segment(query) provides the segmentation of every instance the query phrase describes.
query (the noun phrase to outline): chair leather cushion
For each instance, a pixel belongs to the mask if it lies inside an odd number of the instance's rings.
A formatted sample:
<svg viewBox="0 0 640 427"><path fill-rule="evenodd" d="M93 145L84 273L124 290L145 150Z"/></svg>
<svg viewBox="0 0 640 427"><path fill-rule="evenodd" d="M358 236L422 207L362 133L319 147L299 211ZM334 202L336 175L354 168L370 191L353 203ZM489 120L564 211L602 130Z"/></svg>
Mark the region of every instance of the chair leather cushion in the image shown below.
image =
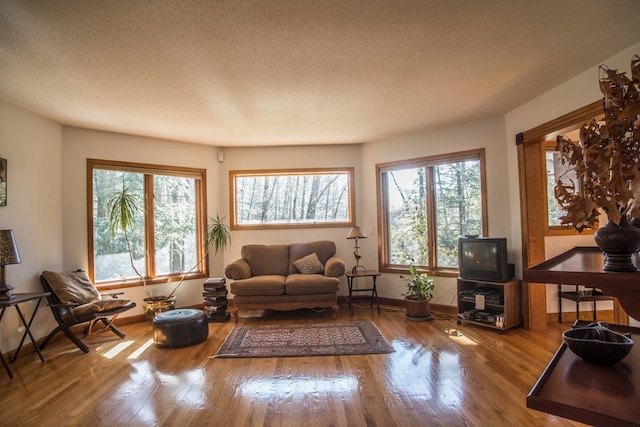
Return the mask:
<svg viewBox="0 0 640 427"><path fill-rule="evenodd" d="M85 272L81 271L62 273L47 271L43 271L43 275L60 301L66 304L84 304L102 300L102 298L100 294Z"/></svg>
<svg viewBox="0 0 640 427"><path fill-rule="evenodd" d="M74 307L73 310L76 315L81 316L88 313L96 313L109 312L132 304L130 300L120 299L113 299L105 299L84 304Z"/></svg>

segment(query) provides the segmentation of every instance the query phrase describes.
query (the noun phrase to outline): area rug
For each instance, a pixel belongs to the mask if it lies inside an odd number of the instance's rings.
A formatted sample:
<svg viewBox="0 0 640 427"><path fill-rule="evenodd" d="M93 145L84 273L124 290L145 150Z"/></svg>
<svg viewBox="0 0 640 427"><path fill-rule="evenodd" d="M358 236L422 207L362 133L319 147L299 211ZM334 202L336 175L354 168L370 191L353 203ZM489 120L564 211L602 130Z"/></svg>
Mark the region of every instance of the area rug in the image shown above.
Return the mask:
<svg viewBox="0 0 640 427"><path fill-rule="evenodd" d="M248 358L273 357L345 355L390 353L394 350L372 321L328 324L294 325L236 326L216 353L214 357L219 358Z"/></svg>

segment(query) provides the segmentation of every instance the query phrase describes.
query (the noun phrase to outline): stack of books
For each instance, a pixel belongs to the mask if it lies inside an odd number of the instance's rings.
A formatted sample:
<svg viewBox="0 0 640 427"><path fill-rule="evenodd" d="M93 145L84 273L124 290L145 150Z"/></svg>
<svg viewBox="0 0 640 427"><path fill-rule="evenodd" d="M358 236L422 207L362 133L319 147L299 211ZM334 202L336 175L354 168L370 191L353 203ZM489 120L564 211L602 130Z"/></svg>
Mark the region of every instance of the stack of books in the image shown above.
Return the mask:
<svg viewBox="0 0 640 427"><path fill-rule="evenodd" d="M210 278L205 281L203 285L203 308L206 315L210 322L224 322L229 318L229 314L227 311L227 296L226 281L224 277L219 278Z"/></svg>
<svg viewBox="0 0 640 427"><path fill-rule="evenodd" d="M6 284L0 284L0 301L6 301L16 297L13 293L14 287L10 286Z"/></svg>

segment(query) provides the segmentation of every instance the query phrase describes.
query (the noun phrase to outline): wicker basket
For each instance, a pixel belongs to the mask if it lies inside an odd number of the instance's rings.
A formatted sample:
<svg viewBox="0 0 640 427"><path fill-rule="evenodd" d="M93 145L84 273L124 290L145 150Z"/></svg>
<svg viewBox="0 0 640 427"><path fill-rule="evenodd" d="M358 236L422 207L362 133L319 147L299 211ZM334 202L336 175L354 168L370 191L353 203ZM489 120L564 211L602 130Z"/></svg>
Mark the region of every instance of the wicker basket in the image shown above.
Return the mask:
<svg viewBox="0 0 640 427"><path fill-rule="evenodd" d="M409 318L419 319L426 318L430 317L430 299L423 300L419 300L405 299L406 309L406 316Z"/></svg>

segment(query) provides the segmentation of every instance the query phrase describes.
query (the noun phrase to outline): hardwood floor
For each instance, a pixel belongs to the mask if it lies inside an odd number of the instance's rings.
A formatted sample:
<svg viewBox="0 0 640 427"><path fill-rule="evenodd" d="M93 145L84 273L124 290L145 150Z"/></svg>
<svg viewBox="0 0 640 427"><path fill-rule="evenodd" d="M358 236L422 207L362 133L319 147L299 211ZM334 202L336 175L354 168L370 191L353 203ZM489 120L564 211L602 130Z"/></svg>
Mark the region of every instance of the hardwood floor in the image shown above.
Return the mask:
<svg viewBox="0 0 640 427"><path fill-rule="evenodd" d="M216 359L212 357L234 325L233 321L209 324L210 335L206 343L182 349L160 349L152 345L150 321L121 327L128 336L122 341L110 333L85 339L91 349L89 354L81 353L67 338L54 340L44 351L46 362L41 364L35 353L25 353L13 364L14 378L0 377L0 426L196 426L215 425L248 426L576 426L580 424L526 408L526 396L561 342L561 334L570 324L551 324L542 333L513 328L502 335L493 330L470 325L457 325L455 320L442 315L432 321L418 323L407 321L398 309L384 308L381 314L367 307L356 307L352 317L346 306L341 306L338 321L372 320L395 349L395 353L358 356L303 357L251 359ZM333 323L331 310L323 312L301 310L287 313L265 312L263 318L251 317L240 318L240 324Z"/></svg>

